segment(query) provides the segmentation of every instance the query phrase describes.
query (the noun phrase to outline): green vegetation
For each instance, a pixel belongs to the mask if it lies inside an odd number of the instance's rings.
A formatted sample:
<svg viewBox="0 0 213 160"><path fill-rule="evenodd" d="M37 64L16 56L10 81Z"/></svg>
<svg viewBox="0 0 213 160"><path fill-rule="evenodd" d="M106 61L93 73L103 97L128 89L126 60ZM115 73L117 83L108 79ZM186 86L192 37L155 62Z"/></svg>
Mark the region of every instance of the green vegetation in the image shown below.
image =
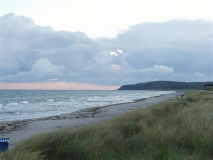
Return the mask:
<svg viewBox="0 0 213 160"><path fill-rule="evenodd" d="M209 90L213 91L213 83L209 83L204 85L204 90Z"/></svg>
<svg viewBox="0 0 213 160"><path fill-rule="evenodd" d="M142 109L135 110L122 115L110 120L85 127L80 127L69 130L58 130L60 131L37 135L17 145L11 150L0 155L0 160L75 160L148 160L209 160L213 159L213 91L188 91L186 97L167 101Z"/></svg>
<svg viewBox="0 0 213 160"><path fill-rule="evenodd" d="M155 82L139 83L140 84L126 85L122 86L117 90L199 90L203 89L205 84L209 83L211 82L182 82L164 81L153 81Z"/></svg>

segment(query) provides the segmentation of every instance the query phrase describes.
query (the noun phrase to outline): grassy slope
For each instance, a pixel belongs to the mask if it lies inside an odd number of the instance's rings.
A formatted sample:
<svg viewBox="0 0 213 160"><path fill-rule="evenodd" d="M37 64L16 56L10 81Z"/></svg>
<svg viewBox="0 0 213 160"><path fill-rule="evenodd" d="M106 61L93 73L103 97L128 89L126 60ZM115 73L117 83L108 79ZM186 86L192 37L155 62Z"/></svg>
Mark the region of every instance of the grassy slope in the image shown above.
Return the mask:
<svg viewBox="0 0 213 160"><path fill-rule="evenodd" d="M11 150L0 155L0 159L31 160L49 159L52 160L69 160L73 159L84 160L88 159L89 160L95 159L96 160L113 160L117 159L124 160L142 160L140 159L159 160L163 159L176 160L182 159L189 160L209 160L213 158L213 91L208 91L202 92L198 91L188 92L187 97L178 99L166 101L147 108L135 110L110 120L85 127L81 127L69 130L59 130L59 131L46 134L37 135L17 145Z"/></svg>

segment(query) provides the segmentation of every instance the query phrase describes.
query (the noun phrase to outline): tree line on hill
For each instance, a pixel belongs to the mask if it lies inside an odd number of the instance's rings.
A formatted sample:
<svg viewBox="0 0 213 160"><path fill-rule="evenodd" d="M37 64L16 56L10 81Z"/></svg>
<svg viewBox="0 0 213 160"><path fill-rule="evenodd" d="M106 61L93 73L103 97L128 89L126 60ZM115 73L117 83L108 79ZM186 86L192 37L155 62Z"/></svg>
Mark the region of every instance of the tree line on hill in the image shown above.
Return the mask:
<svg viewBox="0 0 213 160"><path fill-rule="evenodd" d="M152 82L141 83L130 85L125 85L121 86L118 90L193 90L208 89L208 90L213 88L213 82L184 82L166 81L154 81Z"/></svg>

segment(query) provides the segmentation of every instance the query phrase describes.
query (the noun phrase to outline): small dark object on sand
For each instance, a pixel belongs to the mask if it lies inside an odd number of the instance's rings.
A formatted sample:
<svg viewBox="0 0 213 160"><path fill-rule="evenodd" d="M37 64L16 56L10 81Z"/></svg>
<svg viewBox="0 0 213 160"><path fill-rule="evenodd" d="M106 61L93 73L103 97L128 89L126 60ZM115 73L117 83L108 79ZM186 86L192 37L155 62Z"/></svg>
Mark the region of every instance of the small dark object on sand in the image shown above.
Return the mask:
<svg viewBox="0 0 213 160"><path fill-rule="evenodd" d="M0 153L8 150L9 138L0 138Z"/></svg>

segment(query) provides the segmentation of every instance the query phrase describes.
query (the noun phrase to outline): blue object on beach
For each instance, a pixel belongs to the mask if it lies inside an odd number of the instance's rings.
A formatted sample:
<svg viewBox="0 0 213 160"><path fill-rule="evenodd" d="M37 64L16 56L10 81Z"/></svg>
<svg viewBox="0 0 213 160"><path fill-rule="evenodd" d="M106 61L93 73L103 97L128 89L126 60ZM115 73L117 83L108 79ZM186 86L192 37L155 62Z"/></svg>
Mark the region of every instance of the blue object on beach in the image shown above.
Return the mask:
<svg viewBox="0 0 213 160"><path fill-rule="evenodd" d="M8 149L9 142L9 138L0 138L0 153L4 151L7 151Z"/></svg>

